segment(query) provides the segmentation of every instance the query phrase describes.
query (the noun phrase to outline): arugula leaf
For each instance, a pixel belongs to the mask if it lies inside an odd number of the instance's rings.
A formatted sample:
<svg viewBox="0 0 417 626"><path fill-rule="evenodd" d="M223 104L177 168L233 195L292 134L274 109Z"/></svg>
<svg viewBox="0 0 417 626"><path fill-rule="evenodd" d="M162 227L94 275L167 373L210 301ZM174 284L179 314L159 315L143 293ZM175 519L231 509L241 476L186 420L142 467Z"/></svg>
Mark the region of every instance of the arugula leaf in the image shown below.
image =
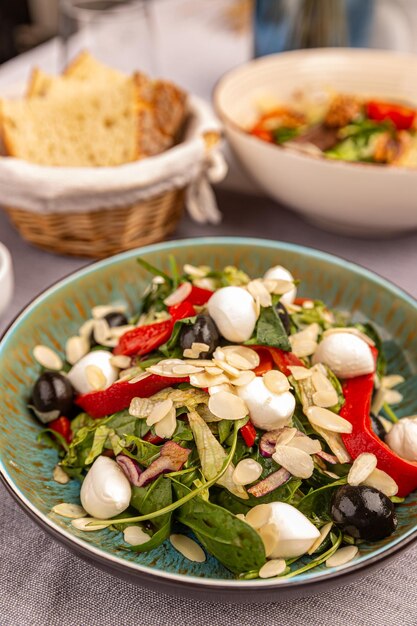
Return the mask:
<svg viewBox="0 0 417 626"><path fill-rule="evenodd" d="M146 467L160 454L160 447L139 438L133 435L129 435L124 438L125 442L125 445L123 449L123 454L135 460L142 465Z"/></svg>
<svg viewBox="0 0 417 626"><path fill-rule="evenodd" d="M265 345L271 347L275 347L285 351L291 351L291 347L288 336L280 318L276 310L273 306L268 307L261 307L260 314L257 323L255 333L255 337L246 342L246 345Z"/></svg>
<svg viewBox="0 0 417 626"><path fill-rule="evenodd" d="M178 346L181 331L184 325L190 325L194 324L196 320L196 316L186 318L179 320L175 322L173 330L171 336L167 342L159 347L159 351L165 356L171 358L182 358L183 354L183 350Z"/></svg>
<svg viewBox="0 0 417 626"><path fill-rule="evenodd" d="M192 530L199 541L207 551L220 561L226 568L236 573L240 573L260 568L266 561L265 550L261 537L251 526L223 508L205 500L200 497L196 498L182 505L177 512L177 520ZM175 494L179 499L191 491L183 485L173 482Z"/></svg>
<svg viewBox="0 0 417 626"><path fill-rule="evenodd" d="M139 257L136 260L139 265L147 271L155 276L161 276L168 284L172 290L173 281L171 277L167 274L158 268L154 266L148 262L144 259Z"/></svg>
<svg viewBox="0 0 417 626"><path fill-rule="evenodd" d="M305 515L310 518L314 515L322 520L331 521L330 512L331 502L335 489L340 486L346 484L346 476L338 480L331 483L312 490L299 501L297 508Z"/></svg>

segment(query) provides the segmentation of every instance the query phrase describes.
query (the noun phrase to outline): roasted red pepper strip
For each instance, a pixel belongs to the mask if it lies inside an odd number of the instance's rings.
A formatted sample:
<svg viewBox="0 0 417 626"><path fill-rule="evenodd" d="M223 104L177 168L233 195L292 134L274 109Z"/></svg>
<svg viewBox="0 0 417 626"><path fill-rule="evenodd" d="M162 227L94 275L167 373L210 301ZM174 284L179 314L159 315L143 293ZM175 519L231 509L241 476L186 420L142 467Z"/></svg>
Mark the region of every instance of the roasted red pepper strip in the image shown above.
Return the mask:
<svg viewBox="0 0 417 626"><path fill-rule="evenodd" d="M158 445L166 440L158 436L150 431L143 436L143 440L148 442L154 445Z"/></svg>
<svg viewBox="0 0 417 626"><path fill-rule="evenodd" d="M254 445L256 438L256 434L257 436L256 430L252 423L249 420L244 426L240 428L240 433L244 439L245 443L248 447L252 447Z"/></svg>
<svg viewBox="0 0 417 626"><path fill-rule="evenodd" d="M377 467L391 476L399 487L398 496L404 497L417 488L417 462L406 461L397 455L383 442L375 435L371 427L370 412L372 396L374 385L374 374L369 374L344 381L343 388L345 403L340 412L340 416L352 423L353 429L352 434L343 434L342 438L347 450L353 459L357 458L363 452L373 453L378 459Z"/></svg>
<svg viewBox="0 0 417 626"><path fill-rule="evenodd" d="M156 349L163 344L170 338L175 322L186 317L191 317L195 315L195 310L193 306L190 302L186 301L174 306L168 308L171 318L164 321L138 327L127 332L120 338L119 343L114 350L115 355L124 355L131 356L136 355L141 356L149 353Z"/></svg>
<svg viewBox="0 0 417 626"><path fill-rule="evenodd" d="M390 120L398 130L408 130L412 128L415 120L417 112L413 108L388 102L376 101L369 101L366 105L366 113L369 118L376 121L381 121Z"/></svg>
<svg viewBox="0 0 417 626"><path fill-rule="evenodd" d="M167 387L184 382L188 382L189 379L185 377L180 378L166 377L151 374L151 375L137 382L132 384L127 381L118 382L103 390L90 392L86 394L80 395L76 398L75 402L79 406L93 418L100 418L117 412L127 408L134 397L146 398Z"/></svg>
<svg viewBox="0 0 417 626"><path fill-rule="evenodd" d="M188 302L194 305L201 306L207 303L211 296L213 295L214 291L198 287L193 285L190 293L187 297Z"/></svg>
<svg viewBox="0 0 417 626"><path fill-rule="evenodd" d="M256 347L256 351L260 359L259 365L253 370L256 376L261 376L269 371L273 369L273 362L271 354L267 348L262 348Z"/></svg>
<svg viewBox="0 0 417 626"><path fill-rule="evenodd" d="M52 421L47 426L54 431L59 434L65 439L67 443L71 443L72 437L71 422L66 416L61 416L56 419Z"/></svg>
<svg viewBox="0 0 417 626"><path fill-rule="evenodd" d="M294 353L281 350L277 348L273 348L264 346L250 346L259 353L264 350L268 350L271 356L273 361L280 371L286 375L286 376L290 376L291 374L289 367L294 366L300 366L305 367L305 365Z"/></svg>

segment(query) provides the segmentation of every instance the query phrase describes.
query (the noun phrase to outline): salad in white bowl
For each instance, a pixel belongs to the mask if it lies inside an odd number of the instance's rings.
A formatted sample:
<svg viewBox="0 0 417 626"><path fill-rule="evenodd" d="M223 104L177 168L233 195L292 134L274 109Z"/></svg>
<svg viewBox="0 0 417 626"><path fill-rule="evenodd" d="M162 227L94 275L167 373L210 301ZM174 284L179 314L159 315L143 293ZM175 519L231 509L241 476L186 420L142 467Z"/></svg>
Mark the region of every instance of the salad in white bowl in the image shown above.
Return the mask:
<svg viewBox="0 0 417 626"><path fill-rule="evenodd" d="M40 436L59 450L60 460L54 471L55 480L64 484L72 479L80 481L80 504L56 503L52 512L71 519L75 529L96 533L106 528L120 535L121 546L138 552L149 551L167 540L188 559L203 562L210 553L240 579L290 577L323 564L332 568L356 558L362 541L378 541L394 533L397 525L395 505L417 487L417 420L413 416L399 421L390 406L402 398L394 388L404 380L399 376L387 376L379 338L371 324L353 324L345 313L329 310L322 301L297 297L297 282L287 269L276 264L261 277L251 278L235 266L216 271L204 266L178 268L173 258L170 276L138 259L153 277L136 313L117 303L95 306L76 336L67 337L64 360L47 346L36 345L33 355L43 369L31 392L30 407L45 427Z"/></svg>

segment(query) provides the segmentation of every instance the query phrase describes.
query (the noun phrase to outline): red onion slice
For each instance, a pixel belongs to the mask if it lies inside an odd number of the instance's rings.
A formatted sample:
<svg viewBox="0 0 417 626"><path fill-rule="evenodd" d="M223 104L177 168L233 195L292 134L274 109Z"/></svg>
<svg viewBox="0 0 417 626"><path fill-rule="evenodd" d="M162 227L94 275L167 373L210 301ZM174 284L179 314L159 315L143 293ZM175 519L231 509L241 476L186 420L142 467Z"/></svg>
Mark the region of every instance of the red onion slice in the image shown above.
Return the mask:
<svg viewBox="0 0 417 626"><path fill-rule="evenodd" d="M328 453L324 451L321 451L315 454L318 456L329 463L333 465L338 463L338 460L336 456Z"/></svg>
<svg viewBox="0 0 417 626"><path fill-rule="evenodd" d="M173 471L179 471L183 466L192 450L184 448L172 441L167 441L161 448L159 457L153 461L147 469L141 473L141 475L136 486L140 487L144 486L155 479L161 474Z"/></svg>
<svg viewBox="0 0 417 626"><path fill-rule="evenodd" d="M292 475L283 467L278 470L247 490L250 494L256 497L261 497L268 494L276 489L285 483Z"/></svg>
<svg viewBox="0 0 417 626"><path fill-rule="evenodd" d="M135 486L139 486L139 481L142 471L138 463L133 459L125 455L120 454L116 457L116 461L128 479L131 484Z"/></svg>

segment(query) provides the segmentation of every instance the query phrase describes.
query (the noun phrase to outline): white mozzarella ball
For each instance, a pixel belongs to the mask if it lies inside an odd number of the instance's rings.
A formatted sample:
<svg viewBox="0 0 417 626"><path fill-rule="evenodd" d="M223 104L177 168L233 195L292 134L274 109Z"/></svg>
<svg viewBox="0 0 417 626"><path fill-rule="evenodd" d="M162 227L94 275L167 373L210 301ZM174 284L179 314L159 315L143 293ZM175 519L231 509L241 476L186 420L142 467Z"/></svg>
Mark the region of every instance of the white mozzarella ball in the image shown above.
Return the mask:
<svg viewBox="0 0 417 626"><path fill-rule="evenodd" d="M298 557L306 553L320 535L319 530L296 508L286 503L280 502L274 502L267 504L255 506L246 516L246 521L254 527L263 538L268 558L281 558L285 559Z"/></svg>
<svg viewBox="0 0 417 626"><path fill-rule="evenodd" d="M118 377L118 371L110 362L113 355L109 352L104 350L94 350L83 357L74 365L68 373L67 376L73 386L78 393L83 394L90 392L94 390L88 379L86 369L88 365L93 365L99 368L102 372L106 380L105 387L108 387L116 381Z"/></svg>
<svg viewBox="0 0 417 626"><path fill-rule="evenodd" d="M353 334L347 333L334 333L324 338L318 346L313 356L313 364L322 363L328 366L335 374L338 378L352 378L371 373L375 371L375 363L373 355L367 342Z"/></svg>
<svg viewBox="0 0 417 626"><path fill-rule="evenodd" d="M255 377L251 382L243 386L237 387L238 396L243 399L248 408L250 418L255 427L268 431L280 428L288 424L294 412L295 406L295 399L291 392L287 391L279 394L274 393L267 388L262 377Z"/></svg>
<svg viewBox="0 0 417 626"><path fill-rule="evenodd" d="M271 268L265 273L264 278L274 280L283 280L293 282L294 278L290 272L282 266L278 265ZM297 290L295 286L292 290L284 294L279 300L285 305L291 304L295 301Z"/></svg>
<svg viewBox="0 0 417 626"><path fill-rule="evenodd" d="M395 423L384 439L387 444L396 454L404 459L411 461L417 461L417 418L402 418L399 422Z"/></svg>
<svg viewBox="0 0 417 626"><path fill-rule="evenodd" d="M211 297L208 302L208 312L216 324L222 336L230 342L241 343L248 340L251 336L254 330L256 324L257 318L254 299L246 290L240 287L230 286L217 290Z"/></svg>
<svg viewBox="0 0 417 626"><path fill-rule="evenodd" d="M91 516L101 519L108 519L117 515L127 509L130 503L131 495L131 485L122 470L114 460L104 456L99 456L93 463L82 484L81 488L80 497L82 506Z"/></svg>

